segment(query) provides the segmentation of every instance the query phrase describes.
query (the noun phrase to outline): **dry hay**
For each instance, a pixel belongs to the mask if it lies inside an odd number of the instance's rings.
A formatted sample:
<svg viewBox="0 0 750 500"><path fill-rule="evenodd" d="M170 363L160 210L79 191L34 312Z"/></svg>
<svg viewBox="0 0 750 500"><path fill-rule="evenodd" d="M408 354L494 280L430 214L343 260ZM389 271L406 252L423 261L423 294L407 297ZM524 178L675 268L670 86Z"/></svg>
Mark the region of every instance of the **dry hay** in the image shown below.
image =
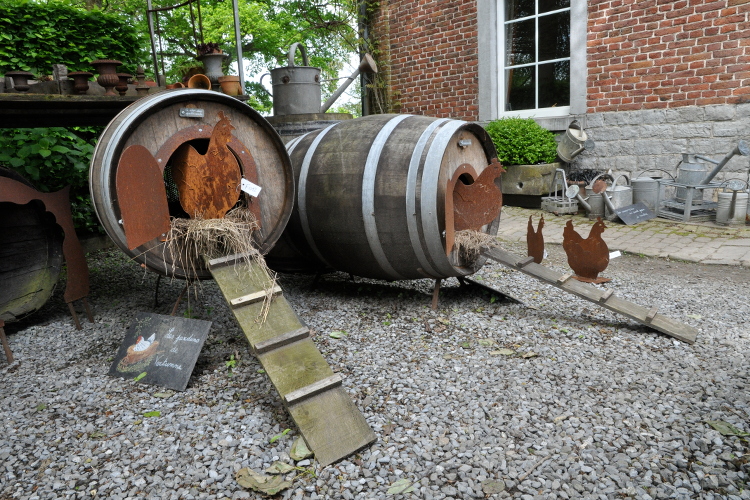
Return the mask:
<svg viewBox="0 0 750 500"><path fill-rule="evenodd" d="M223 219L203 219L199 217L190 219L178 218L171 218L171 227L164 244L164 255L180 256L179 260L190 274L197 277L199 269L204 269L207 261L215 258L238 254L243 257L235 264L235 271L242 282L242 274L249 276L254 266L269 277L263 288L266 295L258 320L265 321L272 297L272 291L276 285L276 274L268 268L264 258L253 243L253 233L260 228L254 214L246 207L238 207L230 210ZM177 259L172 259L172 274L174 274Z"/></svg>
<svg viewBox="0 0 750 500"><path fill-rule="evenodd" d="M473 230L463 230L455 232L454 250L457 254L460 262L464 265L469 266L473 266L479 258L483 249L497 246L497 241L495 237L489 234Z"/></svg>

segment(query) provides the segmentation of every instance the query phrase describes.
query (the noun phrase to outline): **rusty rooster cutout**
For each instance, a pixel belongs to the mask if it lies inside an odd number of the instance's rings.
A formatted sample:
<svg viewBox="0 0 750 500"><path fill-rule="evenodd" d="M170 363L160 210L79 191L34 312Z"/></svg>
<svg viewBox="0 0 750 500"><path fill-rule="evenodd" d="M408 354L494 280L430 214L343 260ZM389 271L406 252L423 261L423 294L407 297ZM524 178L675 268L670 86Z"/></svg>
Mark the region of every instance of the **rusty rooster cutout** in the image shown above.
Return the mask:
<svg viewBox="0 0 750 500"><path fill-rule="evenodd" d="M544 216L540 217L537 229L535 232L532 223L532 216L529 216L527 231L527 255L534 258L534 262L540 265L544 258L544 239L542 231L544 224Z"/></svg>
<svg viewBox="0 0 750 500"><path fill-rule="evenodd" d="M606 228L600 217L596 222L592 227L588 237L584 239L573 228L572 220L568 220L563 232L563 248L567 255L568 264L576 274L574 278L584 282L597 283L604 283L612 280L597 276L607 268L609 261L609 250L601 235Z"/></svg>
<svg viewBox="0 0 750 500"><path fill-rule="evenodd" d="M182 144L175 152L172 158L172 175L179 193L180 204L191 218L199 217L205 219L222 218L238 201L240 194L239 188L242 175L236 158L227 145L232 139L232 126L229 119L223 112L218 112L219 120L213 130L205 156L201 154L189 143Z"/></svg>

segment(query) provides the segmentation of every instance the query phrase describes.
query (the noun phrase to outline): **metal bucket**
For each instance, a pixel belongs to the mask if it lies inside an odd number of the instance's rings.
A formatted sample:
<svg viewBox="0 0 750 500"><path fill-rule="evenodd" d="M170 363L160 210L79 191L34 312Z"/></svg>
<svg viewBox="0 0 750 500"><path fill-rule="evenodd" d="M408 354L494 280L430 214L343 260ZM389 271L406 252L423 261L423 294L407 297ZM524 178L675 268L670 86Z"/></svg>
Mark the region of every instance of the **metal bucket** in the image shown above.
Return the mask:
<svg viewBox="0 0 750 500"><path fill-rule="evenodd" d="M270 71L273 93L273 108L275 116L294 114L303 114L320 113L321 106L320 68L308 66L308 61L305 46L299 43L295 43L290 47L288 59L288 66L274 69ZM294 58L297 48L301 53L304 66L295 66Z"/></svg>
<svg viewBox="0 0 750 500"><path fill-rule="evenodd" d="M633 203L637 203L641 202L653 211L656 210L659 200L659 181L663 178L656 176L641 177L644 173L651 171L661 171L673 178L669 173L660 169L653 169L642 172L637 178L631 180L631 185L633 193Z"/></svg>
<svg viewBox="0 0 750 500"><path fill-rule="evenodd" d="M595 193L587 188L590 193L586 200L590 207L590 209L587 215L590 220L595 220L598 218L603 218L605 214L605 207L602 193Z"/></svg>
<svg viewBox="0 0 750 500"><path fill-rule="evenodd" d="M701 184L706 177L707 173L703 162L699 162L693 154L683 154L683 159L679 167L676 182L681 184L692 185L692 186ZM677 187L675 196L678 201L684 202L686 199L687 189L682 187ZM701 201L705 190L695 190L694 196L697 195L698 199L693 198L693 203Z"/></svg>
<svg viewBox="0 0 750 500"><path fill-rule="evenodd" d="M744 224L747 212L748 202L748 193L736 192L736 199L733 200L735 192L720 192L718 195L718 205L716 215L716 223L724 225L735 224Z"/></svg>
<svg viewBox="0 0 750 500"><path fill-rule="evenodd" d="M565 163L571 163L575 157L586 149L593 149L594 145L593 141L589 139L586 133L581 127L577 120L574 120L569 126L565 134L563 134L557 148L557 154Z"/></svg>

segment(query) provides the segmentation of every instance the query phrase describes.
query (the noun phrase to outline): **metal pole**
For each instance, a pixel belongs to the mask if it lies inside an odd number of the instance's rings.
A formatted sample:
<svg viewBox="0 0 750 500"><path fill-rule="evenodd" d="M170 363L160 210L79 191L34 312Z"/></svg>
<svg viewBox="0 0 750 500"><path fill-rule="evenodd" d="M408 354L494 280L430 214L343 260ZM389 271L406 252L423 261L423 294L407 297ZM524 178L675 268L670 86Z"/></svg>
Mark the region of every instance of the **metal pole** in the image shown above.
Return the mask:
<svg viewBox="0 0 750 500"><path fill-rule="evenodd" d="M234 16L234 23L238 64L238 72L241 88L241 93L245 95L245 85L243 65L243 56L241 44L241 40L238 5L238 0L232 0Z"/></svg>
<svg viewBox="0 0 750 500"><path fill-rule="evenodd" d="M160 84L159 81L158 65L155 46L154 37L155 36L154 31L152 4L151 0L147 0L148 27L149 27L150 38L154 68L154 80L158 86Z"/></svg>

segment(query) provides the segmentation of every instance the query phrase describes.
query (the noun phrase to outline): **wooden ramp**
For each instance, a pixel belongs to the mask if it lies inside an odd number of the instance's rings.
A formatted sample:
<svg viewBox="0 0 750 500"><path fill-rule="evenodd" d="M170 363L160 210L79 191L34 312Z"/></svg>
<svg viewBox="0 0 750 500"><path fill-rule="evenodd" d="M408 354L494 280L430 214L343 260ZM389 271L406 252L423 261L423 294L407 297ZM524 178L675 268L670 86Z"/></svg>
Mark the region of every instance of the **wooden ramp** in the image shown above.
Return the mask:
<svg viewBox="0 0 750 500"><path fill-rule="evenodd" d="M243 256L234 255L209 261L208 267L246 336L253 350L275 387L303 437L319 462L325 466L342 459L373 442L376 436L342 386L342 378L333 371L311 340L309 333L283 296L279 287L273 289L274 296L266 320L262 322L258 320L270 280L268 274L258 266L235 265Z"/></svg>
<svg viewBox="0 0 750 500"><path fill-rule="evenodd" d="M587 300L607 309L611 310L677 339L691 344L695 342L698 331L694 328L657 313L657 307L649 308L643 307L615 296L612 290L602 290L596 286L573 279L571 274L562 274L539 264L533 263L533 257L521 257L498 248L494 248L483 251L483 255L506 266L520 271L530 276Z"/></svg>

